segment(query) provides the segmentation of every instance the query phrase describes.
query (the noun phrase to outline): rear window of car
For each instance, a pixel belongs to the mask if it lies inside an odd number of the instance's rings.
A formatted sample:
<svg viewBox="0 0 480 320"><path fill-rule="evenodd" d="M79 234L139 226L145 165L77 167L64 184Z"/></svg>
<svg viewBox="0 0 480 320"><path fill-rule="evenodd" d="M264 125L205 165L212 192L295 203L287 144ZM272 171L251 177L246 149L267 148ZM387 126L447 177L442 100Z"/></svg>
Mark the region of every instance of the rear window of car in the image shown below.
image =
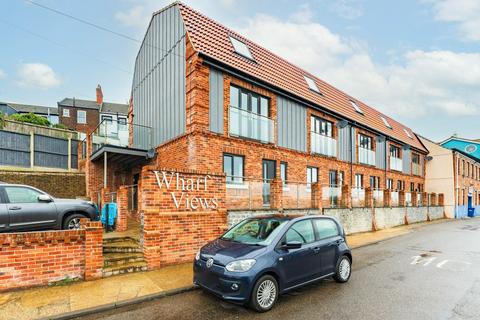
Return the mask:
<svg viewBox="0 0 480 320"><path fill-rule="evenodd" d="M310 243L315 241L315 236L311 219L307 219L309 220L304 220L297 222L291 226L285 235L285 242L287 243L291 242L296 241L306 244L306 243Z"/></svg>
<svg viewBox="0 0 480 320"><path fill-rule="evenodd" d="M340 235L339 230L337 225L333 220L329 219L314 219L313 221L316 229L317 234L317 238L320 240Z"/></svg>

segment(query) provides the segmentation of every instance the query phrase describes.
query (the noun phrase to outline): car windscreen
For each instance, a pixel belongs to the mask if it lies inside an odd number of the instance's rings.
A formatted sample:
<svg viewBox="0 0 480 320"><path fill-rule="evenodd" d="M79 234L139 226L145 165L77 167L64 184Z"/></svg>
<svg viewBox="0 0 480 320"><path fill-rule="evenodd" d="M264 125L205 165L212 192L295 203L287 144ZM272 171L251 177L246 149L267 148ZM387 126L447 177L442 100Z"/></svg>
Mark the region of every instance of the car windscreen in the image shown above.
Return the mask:
<svg viewBox="0 0 480 320"><path fill-rule="evenodd" d="M273 240L277 234L281 231L282 227L288 220L284 219L275 218L258 218L248 219L243 221L225 233L221 238L222 239L246 244L263 245L269 245Z"/></svg>

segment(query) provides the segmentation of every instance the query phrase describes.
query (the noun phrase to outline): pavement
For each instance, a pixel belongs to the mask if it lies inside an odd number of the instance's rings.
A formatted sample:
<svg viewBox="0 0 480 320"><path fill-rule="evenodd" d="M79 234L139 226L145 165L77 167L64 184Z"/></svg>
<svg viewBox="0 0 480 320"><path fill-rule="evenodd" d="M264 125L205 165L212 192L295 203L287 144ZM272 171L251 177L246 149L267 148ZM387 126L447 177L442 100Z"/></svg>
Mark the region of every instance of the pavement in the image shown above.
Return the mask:
<svg viewBox="0 0 480 320"><path fill-rule="evenodd" d="M69 318L88 315L93 313L104 312L114 309L130 308L142 302L187 291L193 289L192 282L192 267L191 263L162 268L158 270L128 274L91 281L74 283L63 286L35 288L4 293L0 293L0 320L7 320L40 319L38 318L53 319ZM437 225L439 229L451 225L455 227L460 223L467 223L462 221L438 220L439 221L398 227L381 231L358 234L346 237L351 248L358 248L363 247L403 235L411 234L419 229L429 230ZM220 303L199 291L190 293L184 293L178 296L185 296L194 299L199 295L201 299L206 299L206 303L217 307ZM354 252L354 271L358 271L361 266L369 267L368 259L363 258L357 263L357 252ZM390 251L381 251L370 258L372 262L387 259L391 256ZM187 307L184 300L175 302L172 307L179 308L183 306ZM171 297L154 301L171 299L175 301L182 298ZM364 295L368 293L365 288L360 288ZM97 319L96 313L88 319ZM475 221L480 229L480 220ZM227 314L220 317L230 315L227 306ZM127 316L119 319L132 319ZM132 317L138 319L145 319L142 317ZM165 316L164 311L158 314ZM152 318L153 314L145 318ZM480 281L479 286L476 290L480 290ZM196 301L191 303L196 306ZM320 291L326 289L320 287ZM280 306L277 310L283 310ZM212 318L207 315L206 319ZM402 278L399 274L398 279ZM191 311L196 314L200 313ZM110 319L118 319L114 317Z"/></svg>

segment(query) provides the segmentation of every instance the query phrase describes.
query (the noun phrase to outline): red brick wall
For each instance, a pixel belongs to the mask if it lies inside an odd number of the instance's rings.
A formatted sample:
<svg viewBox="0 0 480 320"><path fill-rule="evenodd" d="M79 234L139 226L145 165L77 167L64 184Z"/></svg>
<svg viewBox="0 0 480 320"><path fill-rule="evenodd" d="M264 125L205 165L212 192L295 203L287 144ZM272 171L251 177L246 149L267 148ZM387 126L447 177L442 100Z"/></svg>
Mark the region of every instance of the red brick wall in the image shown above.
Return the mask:
<svg viewBox="0 0 480 320"><path fill-rule="evenodd" d="M0 234L0 292L11 289L45 285L67 279L93 279L101 276L101 268L103 264L102 251L102 229L98 222L84 222L86 229L70 231L34 232Z"/></svg>
<svg viewBox="0 0 480 320"><path fill-rule="evenodd" d="M64 125L68 128L72 130L78 131L80 132L89 133L96 129L99 123L99 110L74 107L67 107L59 106L59 123ZM79 110L86 111L86 115L87 119L86 124L77 124L77 111ZM70 113L68 118L63 116L63 109L68 109Z"/></svg>
<svg viewBox="0 0 480 320"><path fill-rule="evenodd" d="M225 176L212 173L192 170L172 170L153 166L145 166L142 171L139 189L139 209L143 218L143 243L144 253L149 269L153 269L172 264L192 261L196 251L207 242L214 239L224 232L227 226L225 206ZM200 187L192 191L185 190L181 205L176 206L171 193L174 192L177 200L181 198L181 191L176 189L177 178L174 174L169 190L164 184L160 190L155 174L152 170L158 170L160 179L162 179L161 171L171 172L178 171L184 181L191 179L196 182L198 178L202 180L208 175L206 188L200 181ZM202 208L199 202L195 201L194 197L217 200L215 205L209 200L210 208ZM199 206L197 211L185 205L185 199Z"/></svg>

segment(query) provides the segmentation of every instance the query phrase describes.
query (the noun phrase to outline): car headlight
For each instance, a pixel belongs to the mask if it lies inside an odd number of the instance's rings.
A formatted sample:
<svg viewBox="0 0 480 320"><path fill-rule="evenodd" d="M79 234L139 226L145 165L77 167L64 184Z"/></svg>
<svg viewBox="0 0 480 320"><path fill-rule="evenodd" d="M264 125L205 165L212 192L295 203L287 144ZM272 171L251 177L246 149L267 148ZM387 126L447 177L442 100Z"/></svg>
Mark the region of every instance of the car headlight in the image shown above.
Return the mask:
<svg viewBox="0 0 480 320"><path fill-rule="evenodd" d="M240 260L231 262L226 265L226 270L230 271L231 272L245 272L249 270L253 267L257 260L253 259L247 259L245 260Z"/></svg>
<svg viewBox="0 0 480 320"><path fill-rule="evenodd" d="M195 256L195 260L197 261L200 260L200 251L198 251Z"/></svg>

